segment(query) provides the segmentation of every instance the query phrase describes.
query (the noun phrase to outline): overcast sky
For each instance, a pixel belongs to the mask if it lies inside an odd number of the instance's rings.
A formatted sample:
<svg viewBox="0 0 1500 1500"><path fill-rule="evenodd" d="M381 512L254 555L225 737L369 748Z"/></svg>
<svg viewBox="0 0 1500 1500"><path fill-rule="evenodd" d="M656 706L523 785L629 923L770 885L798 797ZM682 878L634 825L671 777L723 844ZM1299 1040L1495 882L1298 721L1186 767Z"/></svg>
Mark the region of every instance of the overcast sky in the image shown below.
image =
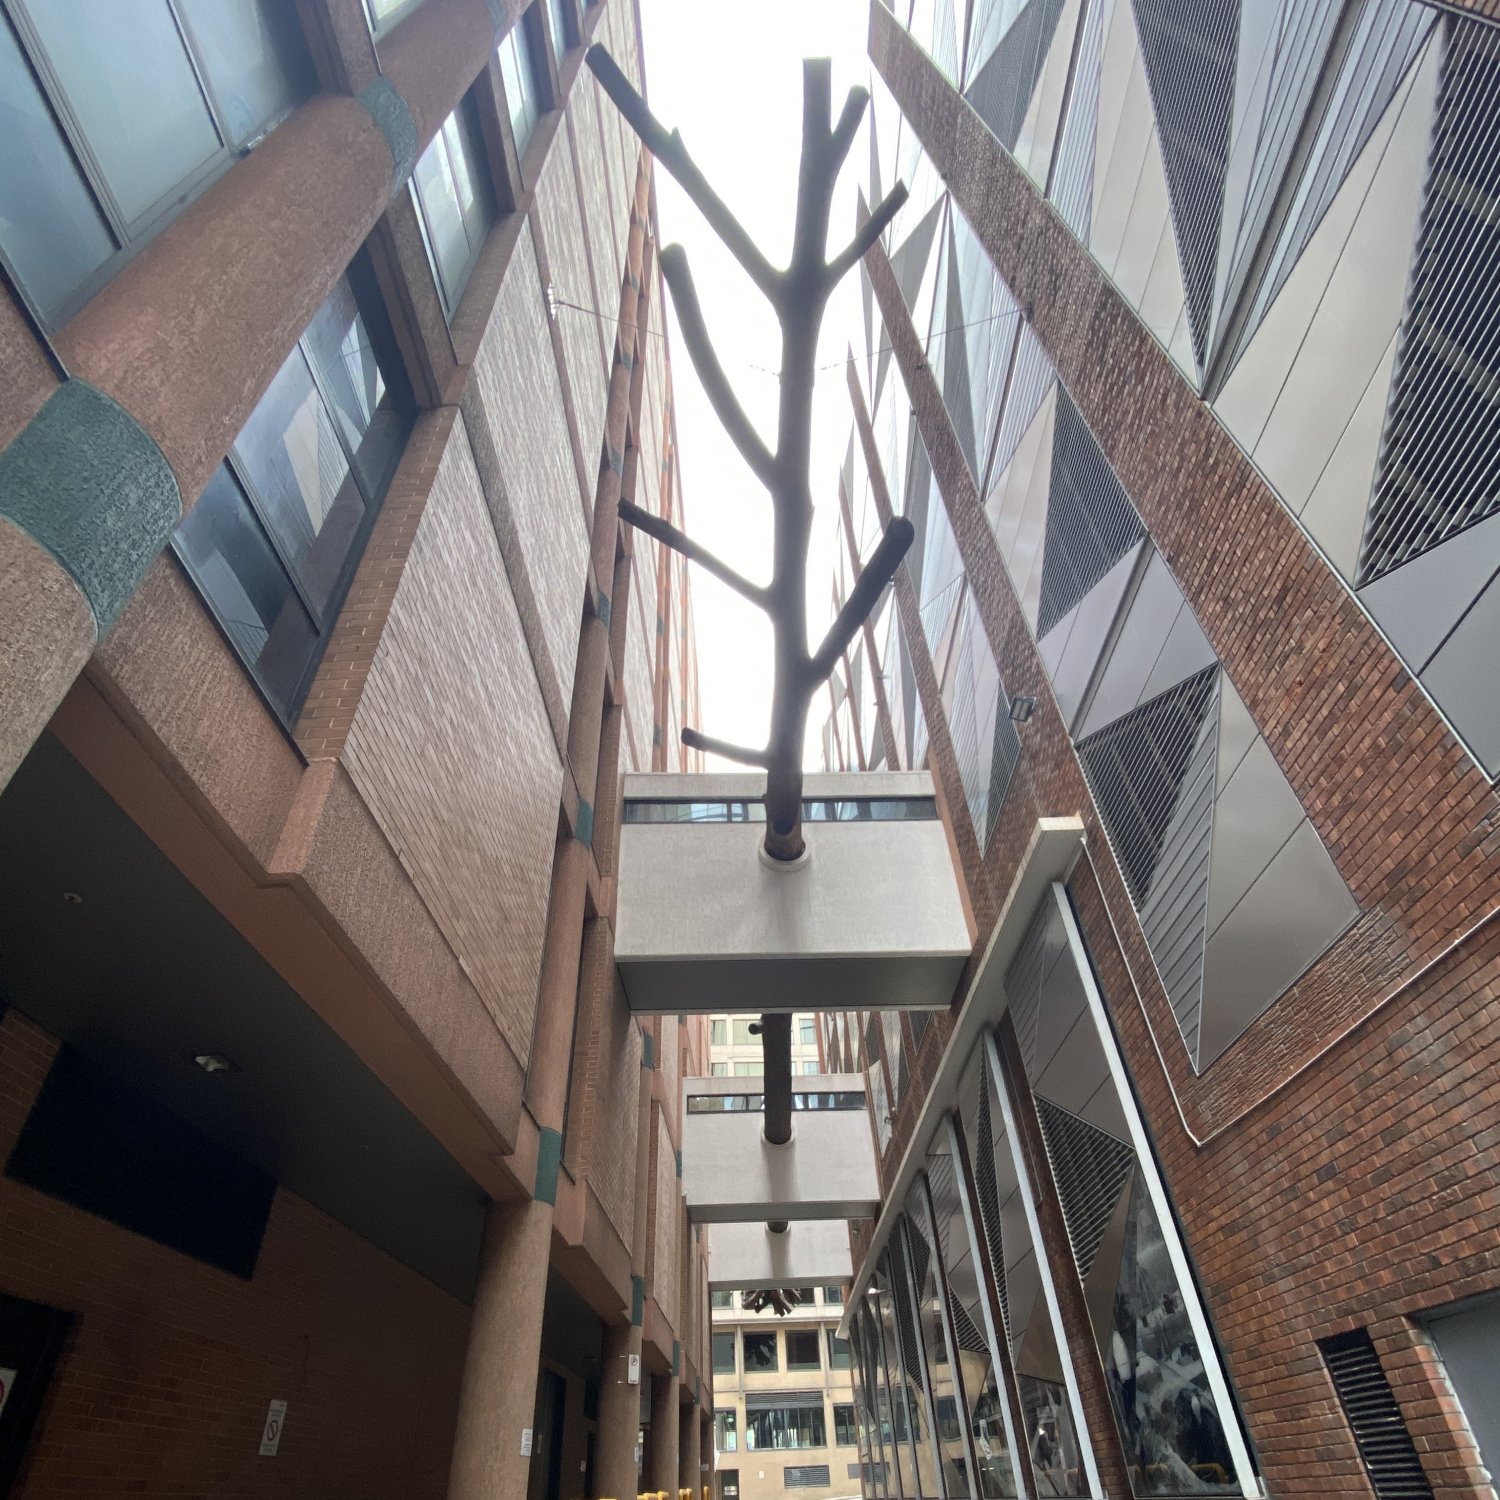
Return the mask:
<svg viewBox="0 0 1500 1500"><path fill-rule="evenodd" d="M759 0L744 6L721 0L641 0L648 99L665 126L679 129L698 164L774 265L784 265L789 253L800 145L803 57L832 58L834 118L850 86L867 84L867 0ZM669 330L687 528L690 534L756 583L770 579L770 500L727 439L698 383L673 315ZM768 306L672 179L661 170L656 177L661 243L685 245L714 345L741 402L769 445L774 443L780 342L778 325ZM734 742L760 747L767 738L771 685L771 633L765 616L695 566L692 579L701 685L702 731ZM836 481L851 428L842 362L858 310L858 271L846 276L826 314L818 363L837 366L818 375L812 479L816 507L809 577L809 633L814 647L832 617L829 591L838 512ZM863 132L844 168L829 237L835 251L853 234L854 189L869 160ZM810 754L827 712L826 692L816 699L810 721Z"/></svg>

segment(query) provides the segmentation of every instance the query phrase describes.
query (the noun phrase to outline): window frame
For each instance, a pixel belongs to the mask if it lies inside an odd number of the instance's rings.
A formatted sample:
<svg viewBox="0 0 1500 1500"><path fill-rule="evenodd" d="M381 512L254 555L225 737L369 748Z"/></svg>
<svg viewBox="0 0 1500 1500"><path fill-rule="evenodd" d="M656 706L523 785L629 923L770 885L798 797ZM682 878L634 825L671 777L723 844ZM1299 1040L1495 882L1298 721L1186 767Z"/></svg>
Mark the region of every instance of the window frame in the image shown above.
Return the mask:
<svg viewBox="0 0 1500 1500"><path fill-rule="evenodd" d="M710 1363L714 1374L732 1374L738 1372L739 1340L733 1332L711 1332ZM720 1365L718 1358L718 1351L722 1341L728 1341L731 1359L727 1365Z"/></svg>
<svg viewBox="0 0 1500 1500"><path fill-rule="evenodd" d="M713 1440L715 1453L738 1453L738 1429L737 1425L738 1413L734 1407L728 1408L715 1408L713 1416Z"/></svg>
<svg viewBox="0 0 1500 1500"><path fill-rule="evenodd" d="M742 1329L739 1338L739 1352L742 1362L743 1373L779 1373L781 1369L779 1339L776 1331L772 1330ZM758 1340L768 1340L772 1358L769 1364L755 1363L753 1368L748 1353L749 1343L751 1339Z"/></svg>
<svg viewBox="0 0 1500 1500"><path fill-rule="evenodd" d="M347 478L355 484L363 502L363 513L322 608L315 604L280 536L242 458L235 451L239 433L222 461L243 501L253 526L261 533L315 631L321 648L307 661L293 691L288 693L285 713L273 699L258 670L223 623L211 586L199 576L174 531L169 548L267 707L289 735L294 733L310 688L321 665L375 523L402 459L398 456L378 495L367 485L337 414L336 401L307 346L311 320L277 371L278 376L294 353L300 355L349 467ZM347 284L370 337L380 373L395 404L407 414L407 428L402 454L417 416L417 406L379 285L364 248L359 250L339 280Z"/></svg>
<svg viewBox="0 0 1500 1500"><path fill-rule="evenodd" d="M0 26L8 25L85 190L116 248L50 312L31 293L8 253L0 245L0 263L10 284L45 331L58 331L163 230L178 217L241 157L249 154L310 95L261 124L253 135L236 144L207 68L198 51L201 45L179 0L151 0L166 10L219 145L207 158L132 219L126 215L94 150L44 41L29 12L38 0L0 0ZM313 61L308 52L308 77L315 77Z"/></svg>
<svg viewBox="0 0 1500 1500"><path fill-rule="evenodd" d="M854 1403L834 1402L832 1406L832 1422L834 1438L833 1447L859 1447L858 1428ZM848 1436L841 1435L841 1419L843 1432Z"/></svg>
<svg viewBox="0 0 1500 1500"><path fill-rule="evenodd" d="M823 1342L820 1328L789 1328L785 1329L786 1359L787 1372L810 1372L823 1370ZM793 1358L794 1339L806 1348L809 1339L814 1359L809 1363L805 1358Z"/></svg>
<svg viewBox="0 0 1500 1500"><path fill-rule="evenodd" d="M490 162L486 151L481 107L475 89L470 89L439 127L423 155L437 147L444 152L450 176L454 176L450 148L445 131L449 119L460 116L460 134L467 124L469 137L481 153L479 160L465 162L487 214L484 230L477 244L473 245L457 285L451 290L447 287L425 201L420 191L414 169L406 184L424 246L435 289L447 323L451 327L489 237L503 216L494 185ZM454 206L467 241L468 229L461 205Z"/></svg>

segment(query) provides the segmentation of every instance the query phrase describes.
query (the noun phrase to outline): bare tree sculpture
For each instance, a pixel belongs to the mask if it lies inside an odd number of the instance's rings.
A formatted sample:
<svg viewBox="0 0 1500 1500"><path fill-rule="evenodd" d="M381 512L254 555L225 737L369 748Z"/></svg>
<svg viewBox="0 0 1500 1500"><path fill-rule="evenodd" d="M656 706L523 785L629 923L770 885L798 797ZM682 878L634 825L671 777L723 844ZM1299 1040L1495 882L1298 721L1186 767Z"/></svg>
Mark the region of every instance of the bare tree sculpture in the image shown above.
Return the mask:
<svg viewBox="0 0 1500 1500"><path fill-rule="evenodd" d="M833 189L870 99L866 89L852 88L836 124L831 116L831 65L828 59L805 60L802 144L791 258L784 270L773 267L693 162L678 131L666 131L606 50L596 44L586 53L590 69L655 159L676 179L767 301L779 321L782 343L777 441L773 452L760 437L735 396L709 337L684 249L677 244L662 249L659 263L675 304L685 344L708 399L738 451L771 496L774 532L772 581L755 585L666 521L623 499L618 506L621 518L700 565L768 615L774 634L773 698L768 739L763 750L736 746L684 727L683 744L767 771L765 853L777 862L792 863L802 858L802 755L810 703L866 619L912 543L914 531L906 517L893 517L819 648L809 652L806 601L807 565L813 508L810 474L815 359L822 319L833 288L876 242L908 197L899 182L859 227L852 241L829 260L826 252ZM759 1022L765 1061L765 1139L779 1145L791 1139L790 1015L767 1013Z"/></svg>

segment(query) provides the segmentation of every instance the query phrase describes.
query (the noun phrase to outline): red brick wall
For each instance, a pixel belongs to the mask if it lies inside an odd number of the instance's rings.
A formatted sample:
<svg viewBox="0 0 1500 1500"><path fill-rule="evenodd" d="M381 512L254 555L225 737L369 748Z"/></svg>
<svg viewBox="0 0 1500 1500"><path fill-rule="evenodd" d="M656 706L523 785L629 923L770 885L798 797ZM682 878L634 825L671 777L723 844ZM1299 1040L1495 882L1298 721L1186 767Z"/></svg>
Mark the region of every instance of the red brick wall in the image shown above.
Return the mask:
<svg viewBox="0 0 1500 1500"><path fill-rule="evenodd" d="M12 1181L0 1177L0 1291L74 1312L78 1320L56 1369L17 1494L19 1500L121 1495L402 1499L444 1496L469 1309L289 1192L277 1192L253 1280L245 1282ZM13 1010L0 1021L0 1157L8 1155L56 1051L54 1039ZM289 1402L284 1434L275 1458L258 1457L260 1433L272 1398Z"/></svg>
<svg viewBox="0 0 1500 1500"><path fill-rule="evenodd" d="M1495 794L1249 465L1089 260L921 54L875 6L873 53L999 266L1034 317L1034 327L1137 505L1366 915L1202 1077L1193 1075L1029 632L882 253L871 254L871 276L993 650L1010 693L1035 695L1039 708L1023 732L1024 755L977 873L963 800L946 796L984 943L1036 817L1080 812L1091 850L1068 884L1273 1494L1363 1493L1365 1480L1314 1340L1353 1325L1369 1325L1435 1490L1476 1494L1477 1462L1414 1314L1500 1285L1500 1059L1493 1020L1500 997L1500 921L1487 921L1499 894ZM896 593L913 650L940 791L953 784L952 743L936 731L937 701L909 582ZM886 1162L898 1161L915 1121L915 1101L903 1100ZM936 1035L912 1063L913 1096L926 1088Z"/></svg>

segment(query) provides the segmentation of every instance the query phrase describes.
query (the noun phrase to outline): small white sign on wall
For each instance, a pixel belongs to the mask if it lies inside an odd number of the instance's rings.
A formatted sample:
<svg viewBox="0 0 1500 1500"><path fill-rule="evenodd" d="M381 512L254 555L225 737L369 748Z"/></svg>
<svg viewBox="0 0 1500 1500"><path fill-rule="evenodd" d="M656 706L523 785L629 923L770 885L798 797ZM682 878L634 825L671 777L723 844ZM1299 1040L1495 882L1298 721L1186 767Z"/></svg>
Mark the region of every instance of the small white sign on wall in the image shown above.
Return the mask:
<svg viewBox="0 0 1500 1500"><path fill-rule="evenodd" d="M259 1456L276 1456L285 1421L288 1403L283 1400L272 1400L269 1405L259 1449Z"/></svg>
<svg viewBox="0 0 1500 1500"><path fill-rule="evenodd" d="M641 1370L639 1354L628 1354L627 1359L627 1385L639 1385Z"/></svg>
<svg viewBox="0 0 1500 1500"><path fill-rule="evenodd" d="M523 1457L531 1456L533 1449L533 1428L522 1428L520 1452Z"/></svg>

